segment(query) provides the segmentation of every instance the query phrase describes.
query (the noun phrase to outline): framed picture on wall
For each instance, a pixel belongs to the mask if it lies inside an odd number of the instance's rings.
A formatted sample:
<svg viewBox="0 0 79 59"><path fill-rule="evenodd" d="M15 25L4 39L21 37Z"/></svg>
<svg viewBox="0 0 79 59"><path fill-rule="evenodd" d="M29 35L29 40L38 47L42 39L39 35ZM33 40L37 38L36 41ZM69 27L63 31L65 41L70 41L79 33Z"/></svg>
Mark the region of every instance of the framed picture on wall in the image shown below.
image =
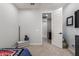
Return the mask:
<svg viewBox="0 0 79 59"><path fill-rule="evenodd" d="M67 17L66 25L68 26L72 26L73 24L73 16L69 16L71 17Z"/></svg>

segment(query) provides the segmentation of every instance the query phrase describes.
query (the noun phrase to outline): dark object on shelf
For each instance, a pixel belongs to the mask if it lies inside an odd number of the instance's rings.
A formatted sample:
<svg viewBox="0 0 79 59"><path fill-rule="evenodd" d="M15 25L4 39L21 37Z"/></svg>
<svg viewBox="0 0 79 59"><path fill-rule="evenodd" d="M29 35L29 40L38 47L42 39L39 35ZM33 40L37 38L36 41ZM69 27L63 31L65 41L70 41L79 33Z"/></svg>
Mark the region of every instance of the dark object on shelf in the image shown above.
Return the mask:
<svg viewBox="0 0 79 59"><path fill-rule="evenodd" d="M26 34L24 39L25 41L29 40L29 38Z"/></svg>
<svg viewBox="0 0 79 59"><path fill-rule="evenodd" d="M68 45L66 40L64 38L63 43L63 48L68 48Z"/></svg>
<svg viewBox="0 0 79 59"><path fill-rule="evenodd" d="M75 56L79 56L79 35L75 35Z"/></svg>
<svg viewBox="0 0 79 59"><path fill-rule="evenodd" d="M35 5L35 3L30 3L30 5Z"/></svg>
<svg viewBox="0 0 79 59"><path fill-rule="evenodd" d="M46 16L41 17L45 19L48 17Z"/></svg>
<svg viewBox="0 0 79 59"><path fill-rule="evenodd" d="M51 32L48 32L48 39L51 40Z"/></svg>
<svg viewBox="0 0 79 59"><path fill-rule="evenodd" d="M69 16L71 17L67 17L66 25L68 26L72 26L73 24L73 16Z"/></svg>
<svg viewBox="0 0 79 59"><path fill-rule="evenodd" d="M78 9L75 13L75 28L79 28L79 11Z"/></svg>

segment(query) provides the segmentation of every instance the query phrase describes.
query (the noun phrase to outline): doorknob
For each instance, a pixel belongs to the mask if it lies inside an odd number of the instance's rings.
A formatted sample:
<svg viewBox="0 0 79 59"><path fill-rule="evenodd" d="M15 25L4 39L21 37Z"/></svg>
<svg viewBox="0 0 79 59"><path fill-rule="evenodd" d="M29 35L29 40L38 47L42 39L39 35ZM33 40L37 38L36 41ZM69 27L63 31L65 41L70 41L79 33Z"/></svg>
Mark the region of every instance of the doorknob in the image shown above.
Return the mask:
<svg viewBox="0 0 79 59"><path fill-rule="evenodd" d="M63 34L61 31L59 34Z"/></svg>

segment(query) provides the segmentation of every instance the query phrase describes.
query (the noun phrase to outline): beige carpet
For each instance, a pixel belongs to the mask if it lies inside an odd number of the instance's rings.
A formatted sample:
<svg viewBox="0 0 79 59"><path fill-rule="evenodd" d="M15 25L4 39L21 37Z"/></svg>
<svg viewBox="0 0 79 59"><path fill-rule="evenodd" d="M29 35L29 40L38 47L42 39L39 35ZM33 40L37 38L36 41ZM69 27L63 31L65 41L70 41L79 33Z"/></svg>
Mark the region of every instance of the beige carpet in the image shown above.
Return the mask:
<svg viewBox="0 0 79 59"><path fill-rule="evenodd" d="M43 45L31 45L27 47L30 51L33 56L72 56L72 55L69 51L68 49L62 49L55 46L46 42L44 42Z"/></svg>

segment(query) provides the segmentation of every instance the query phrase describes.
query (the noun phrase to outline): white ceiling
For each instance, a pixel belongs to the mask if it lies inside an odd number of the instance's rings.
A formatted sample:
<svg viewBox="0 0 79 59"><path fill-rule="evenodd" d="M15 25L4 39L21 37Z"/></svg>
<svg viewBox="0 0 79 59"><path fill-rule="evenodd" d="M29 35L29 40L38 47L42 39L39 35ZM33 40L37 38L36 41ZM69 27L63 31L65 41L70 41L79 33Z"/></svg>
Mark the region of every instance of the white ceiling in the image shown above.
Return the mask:
<svg viewBox="0 0 79 59"><path fill-rule="evenodd" d="M14 4L18 9L22 10L25 9L23 10L28 9L50 9L54 10L60 7L64 7L64 6L68 4L66 3L35 3L35 5L30 5L30 3L14 3Z"/></svg>

